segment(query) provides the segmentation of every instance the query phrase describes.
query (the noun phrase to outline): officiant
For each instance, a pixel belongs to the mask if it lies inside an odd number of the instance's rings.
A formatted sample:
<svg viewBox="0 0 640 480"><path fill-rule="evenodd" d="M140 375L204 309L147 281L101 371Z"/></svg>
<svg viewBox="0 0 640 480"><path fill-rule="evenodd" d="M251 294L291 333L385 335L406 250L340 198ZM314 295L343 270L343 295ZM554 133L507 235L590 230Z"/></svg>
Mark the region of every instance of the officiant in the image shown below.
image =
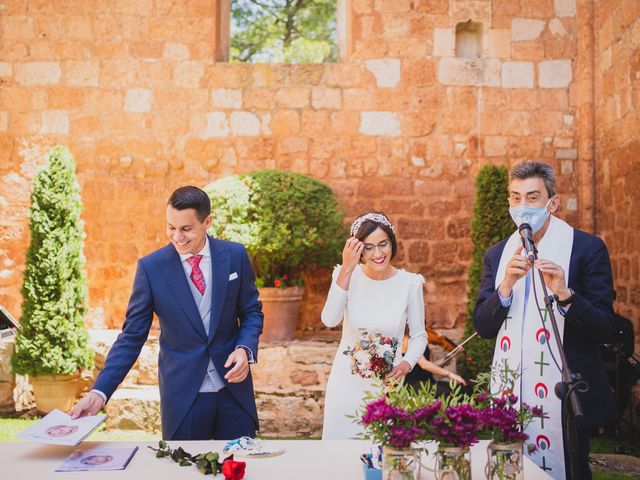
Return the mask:
<svg viewBox="0 0 640 480"><path fill-rule="evenodd" d="M483 338L496 338L492 369L494 373L505 361L509 368L520 373L514 393L526 404L542 406L547 418L532 422L526 430L530 442L539 448L530 458L556 480L570 478L569 460L564 444L561 400L554 394L554 387L561 378L560 358L545 307L538 271L542 273L550 294L555 294L554 310L570 369L589 383L589 391L579 394L584 414L583 420L578 423L579 479L591 479L591 474L588 461L590 429L613 422L616 415L613 398L598 351L598 345L609 342L613 332L613 302L615 298L609 255L606 246L600 238L572 227L555 215L561 203L557 193L554 169L545 163L527 161L515 165L510 172L508 192L509 212L517 226L527 222L531 227L538 257L533 268L523 249L518 231L494 245L486 252L480 290L473 315L474 326Z"/></svg>

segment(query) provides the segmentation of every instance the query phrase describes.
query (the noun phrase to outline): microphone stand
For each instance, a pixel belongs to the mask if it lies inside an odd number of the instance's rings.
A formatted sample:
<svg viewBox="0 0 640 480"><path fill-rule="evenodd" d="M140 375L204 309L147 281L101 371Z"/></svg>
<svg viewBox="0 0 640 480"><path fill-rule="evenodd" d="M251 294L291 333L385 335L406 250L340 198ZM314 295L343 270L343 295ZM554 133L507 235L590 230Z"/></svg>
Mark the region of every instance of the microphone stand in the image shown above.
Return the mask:
<svg viewBox="0 0 640 480"><path fill-rule="evenodd" d="M545 303L552 327L554 336L562 364L561 381L555 385L555 393L562 403L562 415L564 430L563 438L569 454L571 479L578 480L582 479L579 467L579 453L577 433L577 420L582 420L584 416L580 400L578 396L578 389L585 392L588 388L588 384L578 375L571 372L559 332L553 307L554 297L549 295L542 272L538 270L539 275L542 286ZM537 249L533 246L533 261L529 260L532 265L537 258Z"/></svg>

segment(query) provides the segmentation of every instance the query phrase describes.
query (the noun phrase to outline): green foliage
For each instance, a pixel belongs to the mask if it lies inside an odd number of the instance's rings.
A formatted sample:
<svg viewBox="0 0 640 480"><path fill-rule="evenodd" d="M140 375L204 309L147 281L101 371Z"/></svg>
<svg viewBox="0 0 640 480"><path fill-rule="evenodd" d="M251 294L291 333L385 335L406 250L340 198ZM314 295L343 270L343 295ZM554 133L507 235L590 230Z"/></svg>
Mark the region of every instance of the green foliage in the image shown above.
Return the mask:
<svg viewBox="0 0 640 480"><path fill-rule="evenodd" d="M82 367L88 368L92 365L93 353L87 348L88 335L83 318L86 311L87 291L87 282L83 267L85 260L83 254L84 224L80 217L82 206L79 187L75 172L75 161L65 147L57 146L48 153L46 166L35 177L29 213L31 241L28 250L22 291L23 307L20 322L22 329L16 337L16 350L12 359L14 370L20 374L72 374Z"/></svg>
<svg viewBox="0 0 640 480"><path fill-rule="evenodd" d="M468 296L467 319L464 332L464 338L470 336L475 330L473 326L472 316L479 290L485 252L493 245L511 234L515 227L508 211L508 170L502 166L487 165L481 169L476 180L476 195L471 226L471 235L473 246L472 263L468 280ZM466 357L465 362L460 365L461 374L467 378L475 378L478 374L490 370L495 341L476 337L465 346Z"/></svg>
<svg viewBox="0 0 640 480"><path fill-rule="evenodd" d="M193 465L203 474L216 476L222 470L222 466L224 462L229 460L233 461L233 455L226 458L220 463L218 452L209 452L193 455L185 451L181 446L176 449L171 449L165 441L159 441L159 446L157 449L150 446L147 447L156 452L156 458L160 458L169 457L181 467Z"/></svg>
<svg viewBox="0 0 640 480"><path fill-rule="evenodd" d="M211 198L213 219L209 233L218 238L244 243L256 274L258 286L273 286L276 280L286 278L293 284L299 283L302 271L311 266L330 266L339 261L347 231L343 223L343 214L338 205L337 199L329 187L321 182L304 175L277 170L266 169L218 180L204 188Z"/></svg>
<svg viewBox="0 0 640 480"><path fill-rule="evenodd" d="M231 6L232 23L231 28L230 62L253 62L316 63L336 61L336 0L233 0Z"/></svg>

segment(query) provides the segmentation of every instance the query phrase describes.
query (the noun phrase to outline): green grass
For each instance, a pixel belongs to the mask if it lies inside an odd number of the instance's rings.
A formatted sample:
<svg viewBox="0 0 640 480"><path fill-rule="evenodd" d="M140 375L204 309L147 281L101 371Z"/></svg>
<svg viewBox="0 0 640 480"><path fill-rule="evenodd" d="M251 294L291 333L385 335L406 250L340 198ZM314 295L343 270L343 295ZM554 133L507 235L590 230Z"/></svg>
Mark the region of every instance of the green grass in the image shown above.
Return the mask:
<svg viewBox="0 0 640 480"><path fill-rule="evenodd" d="M595 471L592 476L593 480L638 480L638 476L630 475L618 472L611 472Z"/></svg>
<svg viewBox="0 0 640 480"><path fill-rule="evenodd" d="M103 425L94 433L88 439L92 441L137 441L158 440L162 437L159 433L155 435L140 431L109 430ZM37 421L39 419L24 419L0 418L0 442L9 442L22 441L14 436L24 430Z"/></svg>

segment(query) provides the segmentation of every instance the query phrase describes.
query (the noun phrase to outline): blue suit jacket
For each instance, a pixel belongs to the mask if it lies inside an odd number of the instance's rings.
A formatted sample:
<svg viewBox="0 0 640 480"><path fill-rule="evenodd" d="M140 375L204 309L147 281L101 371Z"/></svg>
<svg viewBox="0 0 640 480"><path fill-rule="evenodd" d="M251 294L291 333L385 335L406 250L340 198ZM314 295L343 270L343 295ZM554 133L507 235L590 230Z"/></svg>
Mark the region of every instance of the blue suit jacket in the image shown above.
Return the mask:
<svg viewBox="0 0 640 480"><path fill-rule="evenodd" d="M229 369L223 368L227 357L239 344L248 347L257 361L258 340L262 330L263 318L253 271L245 249L241 244L209 238L211 252L213 292L209 336L206 333L177 252L171 243L139 260L123 329L112 347L94 386L109 398L134 364L146 339L155 313L159 319L161 333L158 365L163 437L170 438L178 428L199 391L210 357L222 378ZM228 390L245 410L252 416L258 430L258 418L250 372L248 377L241 383L229 383L223 379ZM238 278L229 279L234 272Z"/></svg>
<svg viewBox="0 0 640 480"><path fill-rule="evenodd" d="M576 296L566 315L563 342L570 368L575 373L580 373L590 385L589 391L580 395L584 413L584 421L578 425L582 428L591 428L612 422L616 416L614 400L607 379L598 349L598 345L610 342L613 334L613 303L615 296L612 279L611 266L607 248L602 240L585 232L575 230L569 270L568 286L576 292ZM508 308L502 307L498 293L495 288L496 274L507 238L489 248L484 257L484 266L479 294L473 315L474 326L482 338L495 338L508 312Z"/></svg>

